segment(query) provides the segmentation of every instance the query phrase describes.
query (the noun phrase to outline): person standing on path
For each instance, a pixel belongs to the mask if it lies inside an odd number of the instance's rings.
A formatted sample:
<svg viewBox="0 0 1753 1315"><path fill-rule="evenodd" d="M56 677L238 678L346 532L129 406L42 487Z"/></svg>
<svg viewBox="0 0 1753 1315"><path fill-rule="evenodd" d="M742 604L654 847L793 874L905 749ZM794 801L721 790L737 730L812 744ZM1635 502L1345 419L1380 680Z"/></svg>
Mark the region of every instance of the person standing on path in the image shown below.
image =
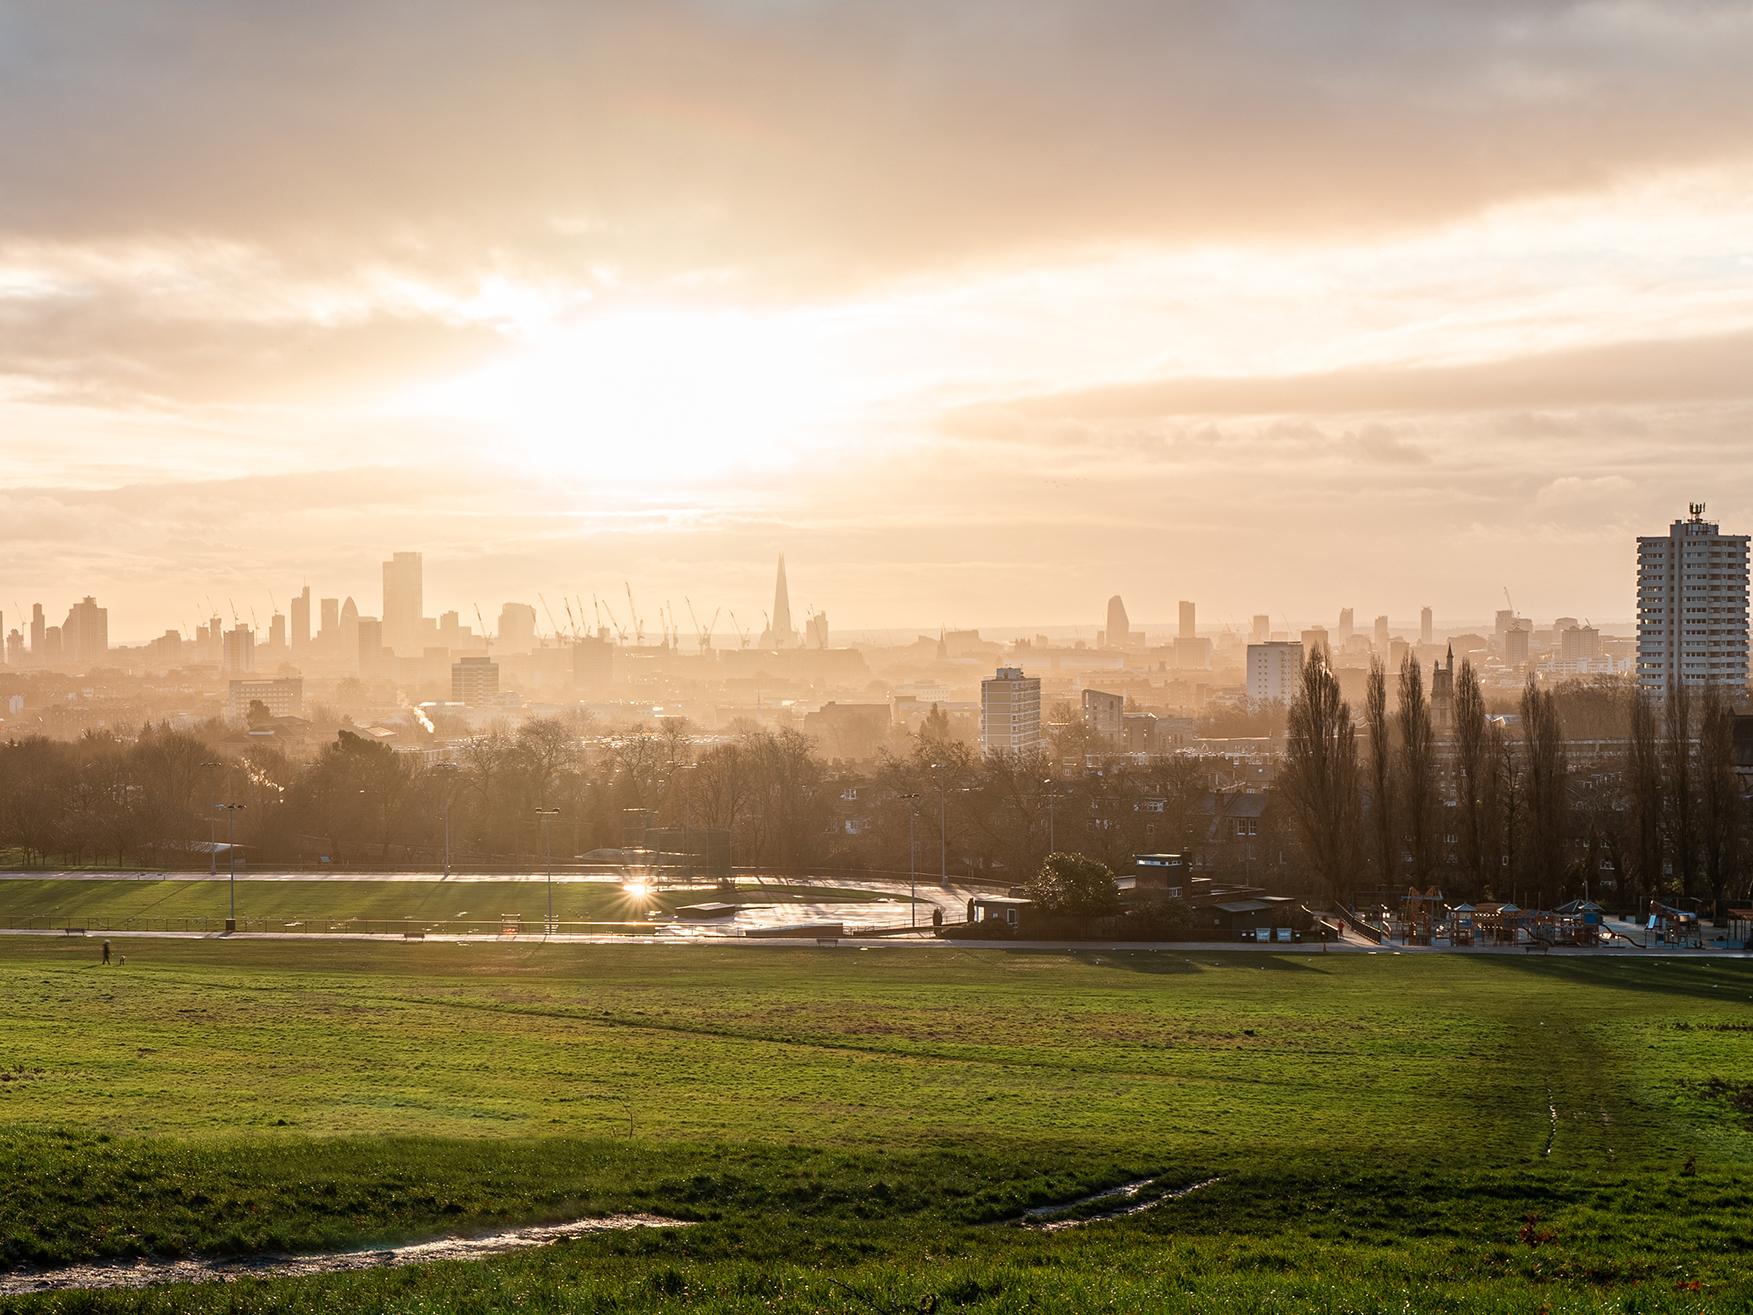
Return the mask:
<svg viewBox="0 0 1753 1315"><path fill-rule="evenodd" d="M102 942L102 965L109 965L111 960L111 947L110 943L107 939Z"/></svg>

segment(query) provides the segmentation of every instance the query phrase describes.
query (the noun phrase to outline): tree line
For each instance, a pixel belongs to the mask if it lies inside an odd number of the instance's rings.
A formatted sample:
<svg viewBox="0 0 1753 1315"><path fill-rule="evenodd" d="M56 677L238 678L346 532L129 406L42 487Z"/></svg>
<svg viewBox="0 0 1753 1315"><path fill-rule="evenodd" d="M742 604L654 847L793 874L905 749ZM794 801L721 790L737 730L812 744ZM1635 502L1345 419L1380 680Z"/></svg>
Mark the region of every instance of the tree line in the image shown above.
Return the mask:
<svg viewBox="0 0 1753 1315"><path fill-rule="evenodd" d="M1465 660L1456 674L1441 733L1420 665L1408 659L1398 672L1391 706L1389 674L1378 659L1367 674L1361 719L1356 718L1323 654L1316 651L1305 661L1290 711L1279 793L1320 888L1346 903L1362 893L1438 885L1453 895L1551 908L1568 899L1592 894L1636 910L1651 899L1679 897L1720 908L1747 895L1748 805L1734 766L1734 711L1727 690L1676 685L1657 701L1631 682L1587 682L1572 690L1543 688L1529 677L1512 717L1490 716L1477 670ZM1575 760L1565 712L1587 730L1587 761Z"/></svg>

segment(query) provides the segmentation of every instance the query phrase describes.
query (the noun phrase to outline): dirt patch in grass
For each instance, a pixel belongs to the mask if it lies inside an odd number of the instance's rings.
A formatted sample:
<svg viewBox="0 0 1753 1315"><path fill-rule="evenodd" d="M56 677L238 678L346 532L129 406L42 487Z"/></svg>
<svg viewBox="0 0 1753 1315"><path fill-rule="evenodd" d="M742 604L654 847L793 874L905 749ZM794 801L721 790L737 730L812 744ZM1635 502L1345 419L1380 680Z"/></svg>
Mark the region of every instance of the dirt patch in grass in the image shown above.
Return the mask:
<svg viewBox="0 0 1753 1315"><path fill-rule="evenodd" d="M414 1265L449 1260L474 1260L593 1234L642 1228L687 1227L686 1221L645 1214L624 1214L507 1231L476 1238L453 1237L402 1246L293 1256L270 1256L228 1260L180 1259L86 1264L0 1276L0 1297L40 1292L138 1288L179 1283L229 1282L245 1278L295 1277Z"/></svg>
<svg viewBox="0 0 1753 1315"><path fill-rule="evenodd" d="M1725 1104L1738 1113L1749 1128L1753 1128L1753 1082L1733 1081L1717 1078L1711 1078L1696 1084L1697 1089L1706 1099Z"/></svg>

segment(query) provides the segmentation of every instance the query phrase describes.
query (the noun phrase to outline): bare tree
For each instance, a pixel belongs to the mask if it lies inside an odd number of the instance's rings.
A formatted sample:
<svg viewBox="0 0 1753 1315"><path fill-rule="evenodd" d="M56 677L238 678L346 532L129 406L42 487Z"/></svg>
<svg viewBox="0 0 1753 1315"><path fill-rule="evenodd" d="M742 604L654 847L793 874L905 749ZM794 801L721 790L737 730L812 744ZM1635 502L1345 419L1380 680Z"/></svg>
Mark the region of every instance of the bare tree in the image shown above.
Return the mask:
<svg viewBox="0 0 1753 1315"><path fill-rule="evenodd" d="M1698 896L1699 811L1694 763L1692 692L1684 682L1675 680L1667 687L1663 720L1664 763L1666 783L1666 830L1669 852L1680 877L1682 894L1691 899Z"/></svg>
<svg viewBox="0 0 1753 1315"><path fill-rule="evenodd" d="M1552 692L1540 690L1530 675L1521 698L1523 742L1527 776L1528 872L1536 906L1548 909L1554 905L1564 879L1568 789L1566 758L1562 729Z"/></svg>
<svg viewBox="0 0 1753 1315"><path fill-rule="evenodd" d="M549 795L559 775L575 768L579 760L579 743L573 730L558 718L538 717L525 721L515 733L515 759L528 780L537 807L546 807L549 803Z"/></svg>
<svg viewBox="0 0 1753 1315"><path fill-rule="evenodd" d="M1698 739L1698 787L1704 874L1709 886L1714 912L1720 917L1733 874L1739 866L1740 793L1733 762L1734 711L1722 687L1713 683L1705 686L1701 702Z"/></svg>
<svg viewBox="0 0 1753 1315"><path fill-rule="evenodd" d="M1281 778L1284 796L1291 807L1302 840L1323 887L1336 899L1348 901L1352 897L1357 854L1358 772L1356 738L1350 708L1341 695L1337 679L1327 665L1323 652L1312 650L1302 668L1298 691L1289 714L1286 763Z"/></svg>
<svg viewBox="0 0 1753 1315"><path fill-rule="evenodd" d="M1666 807L1661 748L1654 705L1643 689L1632 692L1629 722L1628 757L1626 775L1628 811L1631 815L1632 849L1629 876L1634 888L1626 893L1639 909L1656 893L1662 884L1664 855L1663 838Z"/></svg>
<svg viewBox="0 0 1753 1315"><path fill-rule="evenodd" d="M1487 847L1482 829L1481 806L1486 774L1493 768L1488 758L1487 716L1478 674L1469 659L1464 658L1457 678L1454 703L1457 777L1456 786L1459 821L1461 864L1468 877L1471 895L1476 898L1483 894L1488 878L1486 859Z"/></svg>
<svg viewBox="0 0 1753 1315"><path fill-rule="evenodd" d="M1490 776L1491 789L1487 825L1487 831L1492 849L1487 858L1498 875L1496 895L1502 899L1501 879L1504 874L1514 874L1520 869L1522 829L1526 810L1526 783L1522 765L1501 722L1493 721L1488 731L1488 756L1492 765Z"/></svg>
<svg viewBox="0 0 1753 1315"><path fill-rule="evenodd" d="M1370 798L1370 831L1373 857L1379 880L1384 887L1393 885L1395 878L1395 833L1390 721L1387 706L1385 669L1380 657L1372 659L1366 684L1365 709Z"/></svg>
<svg viewBox="0 0 1753 1315"><path fill-rule="evenodd" d="M1402 662L1398 682L1399 704L1398 710L1401 811L1407 850L1411 859L1413 884L1421 888L1431 879L1434 863L1435 800L1433 730L1429 703L1424 688L1421 665L1409 655Z"/></svg>

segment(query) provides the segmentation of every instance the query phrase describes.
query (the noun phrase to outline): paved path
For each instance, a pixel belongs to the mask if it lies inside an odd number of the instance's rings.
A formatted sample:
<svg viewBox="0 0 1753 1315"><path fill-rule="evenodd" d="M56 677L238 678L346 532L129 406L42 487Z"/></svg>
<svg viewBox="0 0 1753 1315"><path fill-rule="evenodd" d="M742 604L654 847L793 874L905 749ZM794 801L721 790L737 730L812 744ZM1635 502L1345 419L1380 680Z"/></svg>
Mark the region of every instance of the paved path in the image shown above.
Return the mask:
<svg viewBox="0 0 1753 1315"><path fill-rule="evenodd" d="M1013 940L944 939L924 931L915 936L780 937L752 935L596 934L562 933L543 935L539 931L518 936L433 934L416 943L676 946L691 943L727 947L875 949L913 948L947 951L1036 951L1090 954L1125 952L1150 952L1188 956L1214 953L1253 954L1442 955L1527 957L1522 947L1414 947L1378 946L1365 942L1317 943L1185 942L1080 942ZM409 944L401 934L289 932L259 933L187 932L68 932L44 930L0 929L0 936L29 936L87 940L190 939L237 942L266 941L349 941ZM1558 946L1540 957L1622 959L1753 960L1753 952L1685 949L1605 950Z"/></svg>

